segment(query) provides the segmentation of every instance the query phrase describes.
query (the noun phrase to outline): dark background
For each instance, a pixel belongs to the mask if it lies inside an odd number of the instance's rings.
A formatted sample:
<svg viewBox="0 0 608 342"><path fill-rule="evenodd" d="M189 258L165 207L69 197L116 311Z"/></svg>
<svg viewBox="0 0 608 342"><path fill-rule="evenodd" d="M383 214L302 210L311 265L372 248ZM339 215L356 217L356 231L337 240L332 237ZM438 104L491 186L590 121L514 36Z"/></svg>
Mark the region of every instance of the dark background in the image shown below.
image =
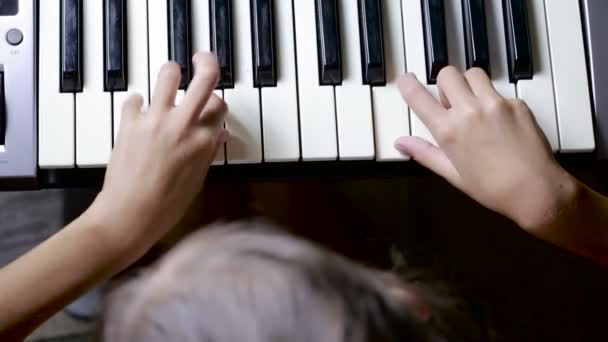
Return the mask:
<svg viewBox="0 0 608 342"><path fill-rule="evenodd" d="M482 207L436 176L424 174L406 177L256 182L252 184L233 182L217 182L209 184L204 195L194 206L182 227L192 227L197 222L207 223L219 217L236 218L258 215L269 217L291 229L296 233L317 241L357 260L383 268L391 267L390 249L398 249L411 267L428 271L442 280L457 294L466 300L480 319L480 323L494 331L496 341L607 341L608 272L582 259L531 236L508 220ZM604 169L584 170L573 168L571 172L593 188L607 194L608 174ZM187 228L167 237L157 251L169 246L186 232Z"/></svg>
<svg viewBox="0 0 608 342"><path fill-rule="evenodd" d="M398 250L412 268L425 270L443 281L475 311L481 324L492 329L496 341L607 341L608 273L584 260L534 238L507 220L482 207L436 176L424 172L395 177L353 177L263 181L211 180L179 226L169 234L145 257L132 267L142 266L154 260L195 228L218 219L236 219L257 215L268 217L289 228L295 233L317 241L361 262L384 268L392 267L390 250ZM95 188L28 192L0 193L0 263L5 264L55 232L86 208L95 195ZM590 186L604 193L608 193L608 172L604 169L573 168L572 172Z"/></svg>

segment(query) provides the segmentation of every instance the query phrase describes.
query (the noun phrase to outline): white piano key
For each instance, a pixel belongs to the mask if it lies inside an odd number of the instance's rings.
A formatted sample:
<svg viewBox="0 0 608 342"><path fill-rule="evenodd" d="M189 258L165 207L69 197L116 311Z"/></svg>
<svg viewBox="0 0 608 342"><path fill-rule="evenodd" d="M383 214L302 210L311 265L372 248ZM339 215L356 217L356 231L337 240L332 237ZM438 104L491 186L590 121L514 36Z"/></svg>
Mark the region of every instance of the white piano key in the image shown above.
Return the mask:
<svg viewBox="0 0 608 342"><path fill-rule="evenodd" d="M159 72L164 64L168 62L169 58L168 51L168 34L167 1L163 0L155 0L151 1L148 1L149 43L149 84L151 96L153 95Z"/></svg>
<svg viewBox="0 0 608 342"><path fill-rule="evenodd" d="M149 103L148 72L148 41L147 16L143 14L147 13L147 6L145 1L137 0L127 0L127 13L137 13L138 15L127 15L128 57L128 87L126 92L114 92L113 96L114 116L114 138L116 138L120 128L120 123L124 101L133 94L140 94L144 99L143 103L145 108Z"/></svg>
<svg viewBox="0 0 608 342"><path fill-rule="evenodd" d="M515 85L509 82L508 65L505 34L504 27L503 11L502 1L486 1L485 3L488 38L488 43L490 55L490 71L492 82L499 94L506 98L516 98Z"/></svg>
<svg viewBox="0 0 608 342"><path fill-rule="evenodd" d="M193 50L196 52L202 51L206 52L210 51L210 24L209 1L195 1L191 3L192 7L193 42ZM221 165L225 163L225 152L223 146L214 158L213 165ZM223 94L222 90L215 90L214 92L218 97L223 98Z"/></svg>
<svg viewBox="0 0 608 342"><path fill-rule="evenodd" d="M193 1L192 4L192 39L193 49L194 53L201 51L206 52L211 51L211 30L209 24L210 20L209 15L209 1ZM213 165L223 165L226 160L224 153L226 147L222 146L213 160ZM221 89L217 89L213 92L220 98L224 98L224 95Z"/></svg>
<svg viewBox="0 0 608 342"><path fill-rule="evenodd" d="M528 8L534 74L532 80L521 80L517 82L517 89L518 97L527 103L548 140L553 151L559 150L559 143L553 86L553 81L546 23L544 0L531 0L527 2Z"/></svg>
<svg viewBox="0 0 608 342"><path fill-rule="evenodd" d="M337 160L337 148L335 102L334 88L330 86L320 86L317 53L316 23L315 14L315 1L294 1L295 22L298 76L298 86L302 157L303 161L324 160Z"/></svg>
<svg viewBox="0 0 608 342"><path fill-rule="evenodd" d="M413 73L422 84L426 84L427 76L426 71L425 50L422 15L421 0L402 0L403 22L403 26L405 41L406 63L407 71ZM433 144L437 145L436 141L428 129L412 109L410 110L411 134L424 139ZM438 99L438 91L436 85L426 85L427 89Z"/></svg>
<svg viewBox="0 0 608 342"><path fill-rule="evenodd" d="M112 113L111 94L104 91L103 70L104 66L103 57L103 45L100 40L103 35L103 0L88 0L83 2L83 40L84 44L83 51L83 70L84 74L83 93L76 93L76 162L79 167L99 167L107 165L110 157L112 145Z"/></svg>
<svg viewBox="0 0 608 342"><path fill-rule="evenodd" d="M366 159L372 159L375 153L371 99L371 90L369 86L363 84L361 66L357 1L349 0L339 0L340 25L342 49L343 73L343 84L335 87L336 97L336 104L339 158L343 160Z"/></svg>
<svg viewBox="0 0 608 342"><path fill-rule="evenodd" d="M60 93L59 84L60 48L60 8L59 1L41 1L40 6L40 12L45 14L39 17L39 70L45 72L39 72L38 119L38 163L41 168L64 168L73 167L75 163L74 157L75 153L74 128L75 124L74 111L74 94L68 93Z"/></svg>
<svg viewBox="0 0 608 342"><path fill-rule="evenodd" d="M261 91L264 150L264 160L271 162L299 161L300 153L296 83L296 73L293 28L292 1L274 1L275 36L277 55L277 72L278 78L276 87L264 87Z"/></svg>
<svg viewBox="0 0 608 342"><path fill-rule="evenodd" d="M258 89L253 87L252 53L251 38L250 9L249 0L233 0L234 33L235 81L234 89L224 89L224 97L229 107L229 111L226 121L226 127L231 135L226 147L227 155L228 164L251 163L260 163L262 159L262 143L260 109L260 94Z"/></svg>
<svg viewBox="0 0 608 342"><path fill-rule="evenodd" d="M552 0L545 3L548 32L551 55L560 143L562 152L584 152L594 150L595 142L592 118L590 92L588 86L587 71L579 4L578 0L564 0L558 1Z"/></svg>
<svg viewBox="0 0 608 342"><path fill-rule="evenodd" d="M405 54L403 37L401 9L401 0L388 0L382 3L384 40L386 65L386 79L387 83L385 87L372 87L376 153L377 160L384 161L408 159L395 149L394 143L397 138L410 135L409 111L399 92L397 83L399 78L405 71Z"/></svg>
<svg viewBox="0 0 608 342"><path fill-rule="evenodd" d="M212 162L212 165L224 165L226 161L225 150L225 143L224 145L220 147L217 153ZM224 97L223 92L222 90L215 90L214 92L218 97L222 98ZM224 126L225 128L225 123Z"/></svg>

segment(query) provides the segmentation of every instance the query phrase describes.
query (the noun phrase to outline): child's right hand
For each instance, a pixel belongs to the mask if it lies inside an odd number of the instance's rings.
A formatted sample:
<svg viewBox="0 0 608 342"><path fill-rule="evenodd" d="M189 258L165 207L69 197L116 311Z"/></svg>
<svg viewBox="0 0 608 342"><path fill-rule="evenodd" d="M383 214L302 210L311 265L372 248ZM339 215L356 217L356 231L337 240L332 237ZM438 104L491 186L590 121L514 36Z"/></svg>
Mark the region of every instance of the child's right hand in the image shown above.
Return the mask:
<svg viewBox="0 0 608 342"><path fill-rule="evenodd" d="M528 106L519 99L505 99L498 94L485 72L478 68L471 69L463 75L453 67L445 67L438 76L438 86L441 91L441 101L436 100L411 73L402 77L399 84L402 96L430 131L438 144L439 148L419 138L413 137L402 137L397 140L396 148L444 178L453 185L487 207L510 218L524 228L531 229L539 228L548 223L574 197L578 184L554 159L548 144Z"/></svg>
<svg viewBox="0 0 608 342"><path fill-rule="evenodd" d="M225 102L213 93L219 78L219 68L214 55L207 53L197 53L193 59L195 74L181 103L175 107L175 99L181 77L179 66L174 63L168 63L162 69L148 109L142 109L142 98L138 96L130 97L123 110L119 135L107 170L103 188L93 206L93 212L99 220L107 224L106 235L128 250L142 250L158 240L181 219L194 198L201 190L210 165L216 153L227 137L227 132L222 128L227 109Z"/></svg>

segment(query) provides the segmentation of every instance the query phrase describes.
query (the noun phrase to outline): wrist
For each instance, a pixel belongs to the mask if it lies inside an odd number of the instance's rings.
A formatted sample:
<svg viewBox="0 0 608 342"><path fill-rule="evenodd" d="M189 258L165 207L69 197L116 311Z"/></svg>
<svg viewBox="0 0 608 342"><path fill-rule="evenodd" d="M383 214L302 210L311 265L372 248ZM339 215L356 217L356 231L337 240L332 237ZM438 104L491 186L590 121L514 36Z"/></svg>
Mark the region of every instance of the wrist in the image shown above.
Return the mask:
<svg viewBox="0 0 608 342"><path fill-rule="evenodd" d="M573 209L582 195L585 189L579 181L559 166L549 177L545 177L537 182L537 188L531 187L535 191L530 191L531 196L527 196L527 200L521 200L522 207L514 217L519 226L528 231L535 232L542 235L543 230L554 225L558 222L564 220Z"/></svg>
<svg viewBox="0 0 608 342"><path fill-rule="evenodd" d="M133 206L127 207L119 203L119 201L110 201L101 192L89 208L78 218L84 222L83 226L88 230L88 234L95 237L98 242L106 251L124 263L130 263L148 248L147 238L145 232L149 224L146 223L147 217L141 214L139 210Z"/></svg>

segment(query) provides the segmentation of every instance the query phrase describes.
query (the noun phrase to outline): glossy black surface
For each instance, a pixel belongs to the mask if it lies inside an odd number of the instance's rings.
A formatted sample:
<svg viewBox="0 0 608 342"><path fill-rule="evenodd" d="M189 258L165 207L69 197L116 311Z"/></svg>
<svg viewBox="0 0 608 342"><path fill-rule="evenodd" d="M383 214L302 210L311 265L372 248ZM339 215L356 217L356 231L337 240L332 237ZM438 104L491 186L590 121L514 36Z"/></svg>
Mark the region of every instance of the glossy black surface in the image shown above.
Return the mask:
<svg viewBox="0 0 608 342"><path fill-rule="evenodd" d="M381 0L358 0L360 41L363 83L367 85L377 86L386 84L386 72L384 50L383 25Z"/></svg>
<svg viewBox="0 0 608 342"><path fill-rule="evenodd" d="M83 31L82 0L61 0L60 9L61 13L60 28L60 34L61 38L60 47L60 91L65 93L76 92L82 92L83 82L83 35Z"/></svg>
<svg viewBox="0 0 608 342"><path fill-rule="evenodd" d="M338 85L342 84L342 76L341 43L339 23L339 16L337 0L315 0L316 22L318 63L319 71L319 81L320 85Z"/></svg>
<svg viewBox="0 0 608 342"><path fill-rule="evenodd" d="M190 8L190 0L168 0L169 46L169 59L175 62L180 66L182 77L179 88L183 90L187 88L189 83L192 78L192 67L191 58L192 58ZM163 0L154 0L158 2ZM154 39L152 36L150 39Z"/></svg>
<svg viewBox="0 0 608 342"><path fill-rule="evenodd" d="M474 67L482 68L490 76L490 62L487 29L485 15L485 0L462 0L464 31L466 58L466 65L467 69Z"/></svg>
<svg viewBox="0 0 608 342"><path fill-rule="evenodd" d="M427 84L435 84L439 71L449 63L446 30L445 14L444 9L444 4L443 0L422 0L423 27L425 44L425 51L427 71Z"/></svg>
<svg viewBox="0 0 608 342"><path fill-rule="evenodd" d="M12 16L18 14L19 4L19 0L1 0L0 3L0 16Z"/></svg>
<svg viewBox="0 0 608 342"><path fill-rule="evenodd" d="M608 160L608 62L608 44L606 44L607 21L608 15L608 1L602 0L586 0L583 4L583 8L584 14L583 19L587 29L584 34L587 52L589 76L592 93L593 107L595 115L595 129L594 133L598 156L602 159Z"/></svg>
<svg viewBox="0 0 608 342"><path fill-rule="evenodd" d="M106 91L126 91L128 83L128 67L127 28L127 8L126 4L127 0L104 0L104 87Z"/></svg>
<svg viewBox="0 0 608 342"><path fill-rule="evenodd" d="M3 68L0 64L0 146L5 145L6 132L7 110L6 105L5 94L4 73Z"/></svg>
<svg viewBox="0 0 608 342"><path fill-rule="evenodd" d="M234 82L233 46L232 31L232 7L231 0L210 0L210 14L211 50L215 52L220 70L220 79L218 83L218 88L234 88Z"/></svg>
<svg viewBox="0 0 608 342"><path fill-rule="evenodd" d="M532 79L533 75L533 70L532 55L528 20L526 0L503 0L503 10L507 51L509 77L511 82L515 84L518 80L527 79Z"/></svg>
<svg viewBox="0 0 608 342"><path fill-rule="evenodd" d="M253 57L254 87L272 87L276 86L277 80L276 65L277 61L276 56L273 0L250 0L251 12L252 37Z"/></svg>

